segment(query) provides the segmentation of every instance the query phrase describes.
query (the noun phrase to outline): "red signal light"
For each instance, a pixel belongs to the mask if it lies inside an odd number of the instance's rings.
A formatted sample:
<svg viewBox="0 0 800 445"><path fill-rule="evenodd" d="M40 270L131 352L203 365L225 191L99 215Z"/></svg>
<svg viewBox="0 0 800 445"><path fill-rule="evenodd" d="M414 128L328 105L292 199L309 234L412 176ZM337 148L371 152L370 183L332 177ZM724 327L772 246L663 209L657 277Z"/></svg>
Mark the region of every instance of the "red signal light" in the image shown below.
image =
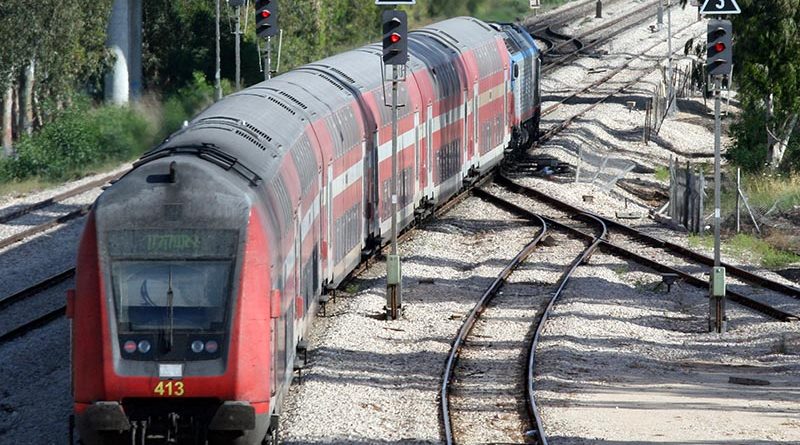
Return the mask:
<svg viewBox="0 0 800 445"><path fill-rule="evenodd" d="M402 40L402 36L400 34L396 33L392 33L390 37L390 39L391 43L395 44Z"/></svg>
<svg viewBox="0 0 800 445"><path fill-rule="evenodd" d="M714 50L718 53L724 51L726 47L725 48L725 44L721 42L717 42L714 46Z"/></svg>
<svg viewBox="0 0 800 445"><path fill-rule="evenodd" d="M262 18L266 19L270 17L271 15L270 11L268 10L262 10L261 13L260 12Z"/></svg>

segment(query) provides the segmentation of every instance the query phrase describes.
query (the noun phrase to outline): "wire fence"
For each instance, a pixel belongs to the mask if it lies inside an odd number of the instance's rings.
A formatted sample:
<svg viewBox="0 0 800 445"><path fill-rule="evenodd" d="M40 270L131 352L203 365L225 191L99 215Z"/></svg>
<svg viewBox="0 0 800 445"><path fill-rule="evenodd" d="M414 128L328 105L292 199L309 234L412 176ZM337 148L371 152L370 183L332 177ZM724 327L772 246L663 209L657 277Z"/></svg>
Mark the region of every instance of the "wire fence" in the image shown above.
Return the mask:
<svg viewBox="0 0 800 445"><path fill-rule="evenodd" d="M576 168L576 174L575 178L576 182L588 183L596 185L604 191L608 191L622 178L635 168L636 164L632 161L622 158L612 156L610 153L604 153L589 144L579 146L578 153L578 164Z"/></svg>
<svg viewBox="0 0 800 445"><path fill-rule="evenodd" d="M791 217L800 218L800 192L779 194L768 191L762 193L750 192L758 185L753 177L745 178L738 169L734 171L723 172L721 181L720 216L723 231L731 233L749 233L763 235L765 231L779 229L783 226L800 236L800 231L794 226ZM702 234L712 229L714 212L714 185L713 178L705 178L713 172L708 164L694 164L688 162L681 164L671 159L669 168L670 186L670 197L668 205L661 209L658 213L669 220L671 224L683 227L691 233Z"/></svg>

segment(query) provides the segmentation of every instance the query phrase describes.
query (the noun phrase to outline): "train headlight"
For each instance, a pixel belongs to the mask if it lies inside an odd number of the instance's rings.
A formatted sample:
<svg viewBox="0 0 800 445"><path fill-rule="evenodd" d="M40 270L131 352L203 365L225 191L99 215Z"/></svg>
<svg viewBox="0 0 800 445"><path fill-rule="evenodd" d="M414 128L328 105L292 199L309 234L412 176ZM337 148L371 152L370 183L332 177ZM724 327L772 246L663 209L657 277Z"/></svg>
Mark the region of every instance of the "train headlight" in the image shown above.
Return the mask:
<svg viewBox="0 0 800 445"><path fill-rule="evenodd" d="M217 341L213 340L210 340L206 342L205 347L206 352L213 354L218 351L218 345Z"/></svg>
<svg viewBox="0 0 800 445"><path fill-rule="evenodd" d="M129 354L133 354L136 350L137 346L136 342L132 340L129 340L124 343L123 348L125 352Z"/></svg>
<svg viewBox="0 0 800 445"><path fill-rule="evenodd" d="M201 340L197 340L191 343L191 350L195 353L201 353L204 349L204 344Z"/></svg>
<svg viewBox="0 0 800 445"><path fill-rule="evenodd" d="M149 341L145 340L141 340L138 344L138 349L140 353L145 354L149 352L151 348L151 345Z"/></svg>

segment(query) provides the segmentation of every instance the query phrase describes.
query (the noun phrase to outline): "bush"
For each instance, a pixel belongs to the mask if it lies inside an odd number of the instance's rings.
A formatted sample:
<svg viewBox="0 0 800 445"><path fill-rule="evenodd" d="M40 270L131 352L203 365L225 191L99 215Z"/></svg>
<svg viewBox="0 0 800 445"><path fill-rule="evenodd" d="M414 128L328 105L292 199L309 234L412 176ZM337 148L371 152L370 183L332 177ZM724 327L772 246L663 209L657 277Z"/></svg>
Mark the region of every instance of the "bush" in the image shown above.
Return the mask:
<svg viewBox="0 0 800 445"><path fill-rule="evenodd" d="M123 161L133 158L152 145L155 133L143 115L129 108L106 106L92 109L86 101L79 101L75 106L64 112L32 136L24 136L16 145L17 157L12 159L5 159L0 166L0 177L5 180L21 180L37 176L49 181L58 181L68 179L83 172L88 168L96 167L110 161Z"/></svg>
<svg viewBox="0 0 800 445"><path fill-rule="evenodd" d="M164 115L161 132L163 137L181 128L184 122L214 102L214 86L207 82L202 72L195 72L192 83L178 90L177 93L168 98L164 104ZM223 84L223 90L230 89L229 81Z"/></svg>

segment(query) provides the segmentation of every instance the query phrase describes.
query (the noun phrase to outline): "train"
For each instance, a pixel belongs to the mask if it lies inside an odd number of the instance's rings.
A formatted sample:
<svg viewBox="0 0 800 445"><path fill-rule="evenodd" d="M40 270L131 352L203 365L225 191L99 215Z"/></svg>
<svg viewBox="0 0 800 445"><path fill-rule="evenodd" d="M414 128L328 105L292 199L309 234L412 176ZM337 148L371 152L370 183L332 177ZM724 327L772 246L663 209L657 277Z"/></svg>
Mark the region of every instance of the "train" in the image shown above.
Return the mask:
<svg viewBox="0 0 800 445"><path fill-rule="evenodd" d="M292 381L300 350L323 294L337 287L362 260L364 255L389 241L391 217L391 111L386 102L381 44L372 44L311 63L225 97L209 107L135 162L132 169L100 194L86 220L78 248L75 289L67 293L67 314L71 320L72 428L79 444L275 444L283 399ZM540 53L533 38L517 24L492 24L470 17L458 17L409 32L407 74L399 89L397 218L402 230L500 163L507 151L530 146L538 130L540 111Z"/></svg>

